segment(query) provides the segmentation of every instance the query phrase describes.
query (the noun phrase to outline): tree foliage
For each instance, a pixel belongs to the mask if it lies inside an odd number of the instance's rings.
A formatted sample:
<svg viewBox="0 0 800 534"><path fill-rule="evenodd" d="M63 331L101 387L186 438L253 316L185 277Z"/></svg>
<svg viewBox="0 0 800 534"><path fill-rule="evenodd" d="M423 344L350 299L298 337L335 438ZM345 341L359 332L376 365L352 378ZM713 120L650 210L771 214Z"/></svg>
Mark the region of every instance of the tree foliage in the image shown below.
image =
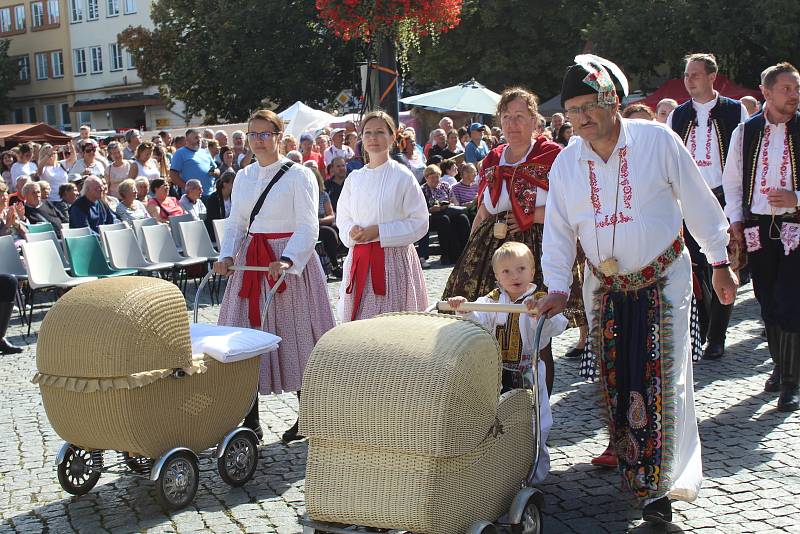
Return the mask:
<svg viewBox="0 0 800 534"><path fill-rule="evenodd" d="M797 22L800 18L800 3L795 0L777 0L759 3L748 0L587 0L465 0L460 27L439 36L437 42L424 45L422 53L413 57L408 75L419 89L441 88L473 78L495 90L521 83L546 98L558 94L563 72L577 54L587 50L616 61L635 83L635 88L653 90L668 77L679 76L683 73L683 56L693 52L712 52L717 56L721 72L742 85L757 87L761 70L784 59L800 65Z"/></svg>
<svg viewBox="0 0 800 534"><path fill-rule="evenodd" d="M207 122L244 120L252 110L268 102L284 108L298 99L315 106L335 96L342 89L351 87L357 49L355 44L346 44L331 34L317 18L313 1L294 0L253 2L245 0L155 0L150 11L155 28L151 31L141 27L129 28L120 35L120 42L134 53L139 73L145 84L158 86L165 97L186 102L188 114L204 114Z"/></svg>
<svg viewBox="0 0 800 534"><path fill-rule="evenodd" d="M18 82L18 67L17 60L9 57L8 52L10 40L0 40L0 108L8 108L9 99L8 94Z"/></svg>

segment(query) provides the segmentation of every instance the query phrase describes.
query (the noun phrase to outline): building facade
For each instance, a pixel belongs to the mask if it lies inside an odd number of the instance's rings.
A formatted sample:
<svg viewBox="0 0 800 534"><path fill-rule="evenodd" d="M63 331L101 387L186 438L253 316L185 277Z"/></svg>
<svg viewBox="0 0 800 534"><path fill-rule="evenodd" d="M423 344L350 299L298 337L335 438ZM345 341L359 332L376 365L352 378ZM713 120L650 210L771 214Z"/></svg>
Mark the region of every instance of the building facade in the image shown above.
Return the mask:
<svg viewBox="0 0 800 534"><path fill-rule="evenodd" d="M183 109L179 103L172 112L160 97L157 88L144 86L139 77L131 54L117 43L117 35L130 26L152 27L150 16L150 0L0 0L0 37L11 40L9 55L18 58L20 84L11 92L12 106L6 122L46 122L58 128L73 131L85 123L98 130L122 130L133 128L152 130L183 126L186 120L177 112Z"/></svg>

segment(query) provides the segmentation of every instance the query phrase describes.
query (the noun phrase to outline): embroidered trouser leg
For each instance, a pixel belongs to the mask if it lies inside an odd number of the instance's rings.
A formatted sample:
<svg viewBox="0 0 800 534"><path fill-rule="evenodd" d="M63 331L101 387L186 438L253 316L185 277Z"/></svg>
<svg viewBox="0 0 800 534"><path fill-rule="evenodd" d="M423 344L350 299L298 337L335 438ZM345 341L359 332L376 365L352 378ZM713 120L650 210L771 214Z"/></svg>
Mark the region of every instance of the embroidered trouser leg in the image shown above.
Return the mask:
<svg viewBox="0 0 800 534"><path fill-rule="evenodd" d="M787 255L782 242L775 238L780 236L781 221L773 222L770 216L760 216L756 220L748 222L747 227L758 227L761 249L748 252L748 260L751 270L755 295L760 305L762 317L767 328L768 342L772 358L781 373L789 373L781 379L787 383L797 384L800 379L800 248Z"/></svg>

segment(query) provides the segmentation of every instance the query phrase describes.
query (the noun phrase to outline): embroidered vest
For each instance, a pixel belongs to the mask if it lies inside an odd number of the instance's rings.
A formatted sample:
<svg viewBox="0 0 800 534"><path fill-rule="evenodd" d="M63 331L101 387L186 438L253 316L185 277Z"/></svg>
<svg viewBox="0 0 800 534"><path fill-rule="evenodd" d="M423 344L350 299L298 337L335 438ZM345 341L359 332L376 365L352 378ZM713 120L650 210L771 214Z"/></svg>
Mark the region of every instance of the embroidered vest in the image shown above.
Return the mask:
<svg viewBox="0 0 800 534"><path fill-rule="evenodd" d="M719 145L719 152L721 156L721 161L724 167L733 130L737 127L741 119L741 102L720 95L716 104L709 113L709 118L715 131ZM697 114L691 99L674 109L672 117L672 128L681 138L686 145L693 126L705 127L706 125L697 125Z"/></svg>
<svg viewBox="0 0 800 534"><path fill-rule="evenodd" d="M742 154L743 170L742 168L743 186L742 203L743 213L746 218L750 216L750 207L752 203L753 193L756 186L756 176L760 175L761 169L759 158L762 148L763 135L766 124L763 110L744 123ZM798 175L798 161L797 148L800 144L800 111L798 111L790 121L786 123L786 132L789 142L789 151L792 174L793 187L795 191L800 190L800 179Z"/></svg>

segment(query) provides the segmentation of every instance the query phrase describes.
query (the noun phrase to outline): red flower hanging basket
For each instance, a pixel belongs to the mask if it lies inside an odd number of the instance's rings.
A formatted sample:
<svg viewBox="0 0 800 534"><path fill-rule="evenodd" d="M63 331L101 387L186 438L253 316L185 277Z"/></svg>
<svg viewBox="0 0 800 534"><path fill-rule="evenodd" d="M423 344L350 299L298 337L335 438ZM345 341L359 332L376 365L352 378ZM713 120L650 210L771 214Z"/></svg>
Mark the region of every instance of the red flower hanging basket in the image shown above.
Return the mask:
<svg viewBox="0 0 800 534"><path fill-rule="evenodd" d="M321 18L332 31L345 40L357 38L370 41L376 36L388 36L396 38L401 24L418 36L424 36L445 32L456 27L459 23L463 0L316 0L316 6Z"/></svg>

